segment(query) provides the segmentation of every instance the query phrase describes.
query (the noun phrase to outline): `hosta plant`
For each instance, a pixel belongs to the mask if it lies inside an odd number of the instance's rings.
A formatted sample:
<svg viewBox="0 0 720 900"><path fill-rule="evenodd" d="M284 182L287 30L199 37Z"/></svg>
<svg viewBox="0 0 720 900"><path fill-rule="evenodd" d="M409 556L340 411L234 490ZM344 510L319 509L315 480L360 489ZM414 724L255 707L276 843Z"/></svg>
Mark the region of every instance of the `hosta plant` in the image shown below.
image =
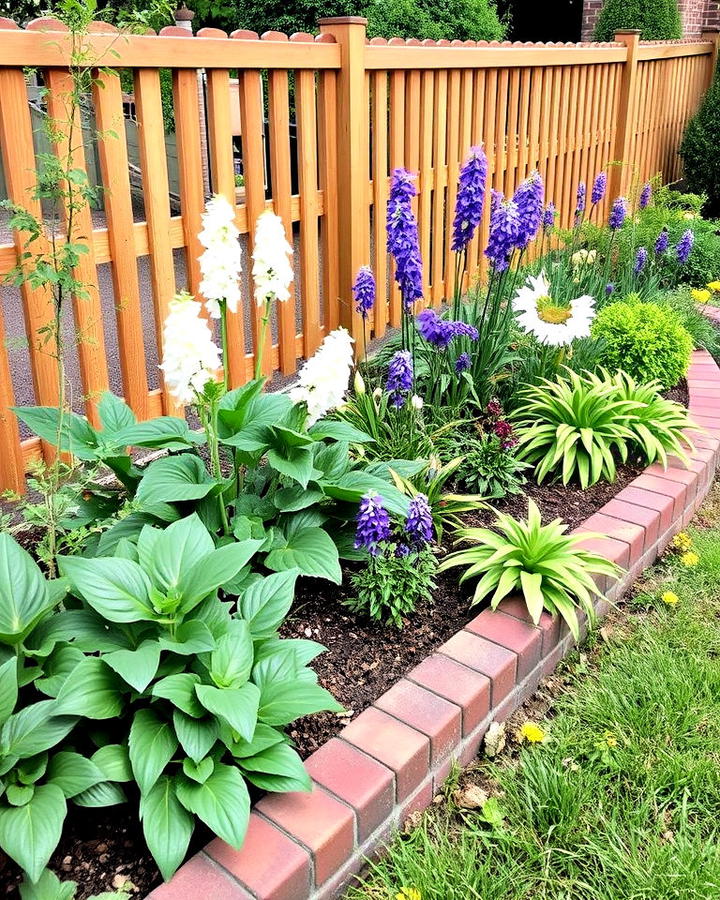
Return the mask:
<svg viewBox="0 0 720 900"><path fill-rule="evenodd" d="M592 621L594 614L592 595L601 595L591 576L595 574L617 577L620 570L615 564L594 553L576 546L589 534L566 535L566 527L559 518L543 526L538 507L530 499L527 521L522 521L505 514L498 514L494 528L468 528L457 531L458 538L473 545L449 555L440 565L440 571L459 566L466 567L460 581L478 578L472 601L473 606L489 596L491 609L495 609L504 597L512 593L522 593L533 622L538 623L543 610L563 618L577 640L579 633L576 607L581 607Z"/></svg>
<svg viewBox="0 0 720 900"><path fill-rule="evenodd" d="M523 391L521 404L513 414L519 440L518 457L535 466L535 474L539 484L550 475L559 475L565 485L576 475L582 488L586 488L601 479L612 482L616 473L616 453L624 463L628 456L628 443L633 439L632 420L640 405L637 401L621 398L612 382L581 375L568 370L566 377L558 378L555 382L545 379L539 384Z"/></svg>

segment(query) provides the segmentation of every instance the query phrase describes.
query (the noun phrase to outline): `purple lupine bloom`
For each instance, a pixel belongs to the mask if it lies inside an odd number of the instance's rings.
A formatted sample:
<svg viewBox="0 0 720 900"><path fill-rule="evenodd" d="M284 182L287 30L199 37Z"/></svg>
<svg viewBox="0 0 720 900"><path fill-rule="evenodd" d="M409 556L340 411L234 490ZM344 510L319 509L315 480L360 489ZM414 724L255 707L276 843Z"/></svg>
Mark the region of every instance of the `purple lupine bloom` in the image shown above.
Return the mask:
<svg viewBox="0 0 720 900"><path fill-rule="evenodd" d="M544 229L548 230L553 227L556 213L556 209L554 203L550 202L546 207L543 213L542 224Z"/></svg>
<svg viewBox="0 0 720 900"><path fill-rule="evenodd" d="M422 282L422 264L419 244L417 222L412 211L411 201L417 192L414 183L415 175L402 168L393 170L387 209L387 250L395 260L395 278L400 288L406 311L423 295Z"/></svg>
<svg viewBox="0 0 720 900"><path fill-rule="evenodd" d="M453 323L447 321L438 316L434 309L428 308L421 311L416 318L416 322L419 333L427 342L443 349L447 347L455 336L453 327Z"/></svg>
<svg viewBox="0 0 720 900"><path fill-rule="evenodd" d="M627 215L627 200L623 197L618 197L614 201L610 215L608 220L608 224L611 230L617 230L621 228Z"/></svg>
<svg viewBox="0 0 720 900"><path fill-rule="evenodd" d="M676 253L677 259L681 264L685 264L688 260L693 247L695 238L692 229L687 229L681 237L676 247Z"/></svg>
<svg viewBox="0 0 720 900"><path fill-rule="evenodd" d="M612 283L608 283L605 288L605 292L607 296L610 296L615 290L615 285Z"/></svg>
<svg viewBox="0 0 720 900"><path fill-rule="evenodd" d="M363 319L367 319L369 312L374 306L376 295L376 285L373 273L369 266L362 266L358 271L352 289L357 311Z"/></svg>
<svg viewBox="0 0 720 900"><path fill-rule="evenodd" d="M640 194L639 201L639 205L640 209L645 209L649 204L651 200L652 196L652 187L649 182L644 185Z"/></svg>
<svg viewBox="0 0 720 900"><path fill-rule="evenodd" d="M471 360L470 355L466 352L462 352L459 356L455 364L455 370L458 375L470 368L471 364Z"/></svg>
<svg viewBox="0 0 720 900"><path fill-rule="evenodd" d="M520 229L520 221L517 206L512 200L505 200L501 192L493 192L490 225L490 232L488 244L484 251L497 273L508 269L511 256L517 246Z"/></svg>
<svg viewBox="0 0 720 900"><path fill-rule="evenodd" d="M479 337L479 333L476 327L461 321L456 321L451 323L454 338L456 336L466 337L473 341L477 341Z"/></svg>
<svg viewBox="0 0 720 900"><path fill-rule="evenodd" d="M644 247L640 247L637 251L633 268L633 273L636 275L640 274L643 270L648 260L648 250Z"/></svg>
<svg viewBox="0 0 720 900"><path fill-rule="evenodd" d="M380 544L390 539L391 535L391 528L389 515L383 504L383 497L367 494L361 498L356 519L356 533L354 545L355 549L366 549L371 556L377 556Z"/></svg>
<svg viewBox="0 0 720 900"><path fill-rule="evenodd" d="M408 393L413 388L413 369L412 356L408 350L400 350L395 353L389 364L386 388L390 396L391 403L397 408L403 407L405 400L404 394Z"/></svg>
<svg viewBox="0 0 720 900"><path fill-rule="evenodd" d="M543 182L539 172L535 171L525 180L521 183L514 194L513 201L517 207L520 221L520 227L516 247L521 250L525 249L536 236L542 222L543 210L544 188Z"/></svg>
<svg viewBox="0 0 720 900"><path fill-rule="evenodd" d="M658 255L662 255L667 251L669 244L669 232L665 227L658 236L655 245L655 253Z"/></svg>
<svg viewBox="0 0 720 900"><path fill-rule="evenodd" d="M601 202L605 195L607 187L607 176L606 172L602 171L597 174L597 175L593 184L591 195L591 203L594 205Z"/></svg>
<svg viewBox="0 0 720 900"><path fill-rule="evenodd" d="M487 168L487 158L481 146L470 147L469 155L460 172L453 227L453 234L451 248L453 252L459 252L465 249L472 238L482 218L486 186Z"/></svg>
<svg viewBox="0 0 720 900"><path fill-rule="evenodd" d="M434 533L431 508L427 496L422 493L417 493L410 501L405 526L405 530L411 544L416 546L429 543L433 540Z"/></svg>
<svg viewBox="0 0 720 900"><path fill-rule="evenodd" d="M586 206L586 198L587 190L585 182L581 181L578 185L576 199L576 207L575 214L577 220L585 210Z"/></svg>

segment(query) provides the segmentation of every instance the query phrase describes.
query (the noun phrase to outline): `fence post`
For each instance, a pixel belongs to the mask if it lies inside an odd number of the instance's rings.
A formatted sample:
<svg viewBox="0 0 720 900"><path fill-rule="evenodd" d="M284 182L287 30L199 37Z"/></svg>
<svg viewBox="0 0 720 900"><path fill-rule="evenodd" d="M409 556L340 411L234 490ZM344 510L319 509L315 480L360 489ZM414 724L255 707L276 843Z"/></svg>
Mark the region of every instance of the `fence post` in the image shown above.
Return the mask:
<svg viewBox="0 0 720 900"><path fill-rule="evenodd" d="M706 42L713 43L713 50L711 56L710 76L709 83L711 85L715 74L718 59L718 55L720 44L720 26L706 26L701 33L701 41Z"/></svg>
<svg viewBox="0 0 720 900"><path fill-rule="evenodd" d="M614 40L625 45L628 51L621 80L616 135L613 151L613 162L619 163L612 168L610 182L610 197L614 198L623 192L627 184L627 165L631 162L630 158L636 124L635 119L637 92L636 88L637 62L641 33L639 29L627 29L616 32Z"/></svg>
<svg viewBox="0 0 720 900"><path fill-rule="evenodd" d="M365 91L365 65L364 61L367 19L350 16L319 19L320 32L333 35L341 50L341 68L338 73L337 92L337 162L338 248L339 298L326 298L326 303L339 303L339 323L347 329L356 341L356 354L361 351L362 322L354 307L351 290L355 274L360 266L369 264L369 226L367 197L369 180L369 144L367 99ZM333 260L326 260L326 265L333 265Z"/></svg>

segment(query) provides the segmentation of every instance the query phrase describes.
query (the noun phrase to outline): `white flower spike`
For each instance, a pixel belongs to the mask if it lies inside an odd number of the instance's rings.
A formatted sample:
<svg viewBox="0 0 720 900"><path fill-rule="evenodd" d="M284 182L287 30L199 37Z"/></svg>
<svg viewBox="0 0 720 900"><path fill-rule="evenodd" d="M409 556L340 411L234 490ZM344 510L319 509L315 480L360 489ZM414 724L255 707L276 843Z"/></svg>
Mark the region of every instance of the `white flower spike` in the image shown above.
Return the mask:
<svg viewBox="0 0 720 900"><path fill-rule="evenodd" d="M254 243L252 272L255 285L254 294L257 305L261 306L273 300L284 302L290 298L289 288L294 278L294 274L291 262L293 250L286 238L284 226L281 218L268 210L263 213L257 218Z"/></svg>
<svg viewBox="0 0 720 900"><path fill-rule="evenodd" d="M235 224L235 209L223 195L216 195L207 202L205 212L202 217L203 229L197 237L205 250L199 258L202 279L199 287L200 293L204 296L209 314L214 318L220 318L220 302L225 301L229 310L235 313L241 300L240 276L242 271L239 232Z"/></svg>
<svg viewBox="0 0 720 900"><path fill-rule="evenodd" d="M303 366L298 375L299 384L289 394L294 403L304 402L308 409L308 425L312 425L330 411L338 407L343 401L348 388L353 365L353 339L345 328L339 328L328 335L314 355Z"/></svg>
<svg viewBox="0 0 720 900"><path fill-rule="evenodd" d="M169 304L169 311L164 324L164 350L163 361L160 367L164 374L164 381L169 391L180 404L187 405L194 402L197 394L201 393L208 381L213 380L221 364L220 350L214 342L211 330L206 320L200 316L201 306L189 293L179 293Z"/></svg>
<svg viewBox="0 0 720 900"><path fill-rule="evenodd" d="M564 306L555 302L550 295L550 285L544 271L537 277L529 276L527 284L519 289L512 301L513 310L517 313L517 322L525 331L533 334L540 343L555 346L567 346L577 339L588 337L590 333L590 326L595 316L594 299L591 295L584 295L571 301L569 306Z"/></svg>

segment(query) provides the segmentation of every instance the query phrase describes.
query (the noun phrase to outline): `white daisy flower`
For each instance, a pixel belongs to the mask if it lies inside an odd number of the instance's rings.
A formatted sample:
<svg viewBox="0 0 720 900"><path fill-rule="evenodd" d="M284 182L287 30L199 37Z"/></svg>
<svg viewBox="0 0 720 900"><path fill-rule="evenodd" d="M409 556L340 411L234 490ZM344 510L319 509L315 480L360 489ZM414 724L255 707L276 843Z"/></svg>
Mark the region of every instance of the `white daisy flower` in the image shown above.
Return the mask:
<svg viewBox="0 0 720 900"><path fill-rule="evenodd" d="M517 313L517 322L525 331L533 334L540 343L556 346L570 345L574 340L590 336L590 325L595 317L594 298L589 295L584 295L571 301L569 306L558 304L550 295L550 285L544 271L538 276L529 276L527 284L519 289L512 301L513 310Z"/></svg>

